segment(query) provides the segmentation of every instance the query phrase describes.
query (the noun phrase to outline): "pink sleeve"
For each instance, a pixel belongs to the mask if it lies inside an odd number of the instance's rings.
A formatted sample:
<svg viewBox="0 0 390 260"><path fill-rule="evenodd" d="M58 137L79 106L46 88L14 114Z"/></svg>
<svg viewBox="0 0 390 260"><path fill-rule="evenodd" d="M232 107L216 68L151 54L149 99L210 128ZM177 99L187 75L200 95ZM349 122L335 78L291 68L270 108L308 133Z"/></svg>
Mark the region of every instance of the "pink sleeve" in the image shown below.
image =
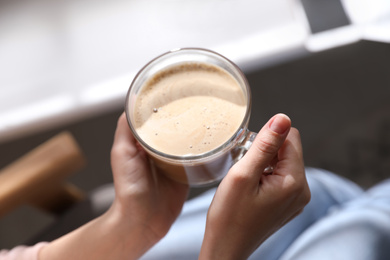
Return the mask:
<svg viewBox="0 0 390 260"><path fill-rule="evenodd" d="M18 246L10 250L0 250L0 260L38 260L38 256L39 250L43 247L49 243L46 242L42 242L30 247L26 246Z"/></svg>

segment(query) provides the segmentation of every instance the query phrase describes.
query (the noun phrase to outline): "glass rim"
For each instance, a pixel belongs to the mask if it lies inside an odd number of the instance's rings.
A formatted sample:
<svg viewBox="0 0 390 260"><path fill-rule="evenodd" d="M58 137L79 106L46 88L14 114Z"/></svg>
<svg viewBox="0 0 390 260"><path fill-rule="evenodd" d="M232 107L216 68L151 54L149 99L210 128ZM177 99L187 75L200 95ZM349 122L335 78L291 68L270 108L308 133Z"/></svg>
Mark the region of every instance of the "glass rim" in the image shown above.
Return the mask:
<svg viewBox="0 0 390 260"><path fill-rule="evenodd" d="M242 71L234 62L222 55L214 51L205 48L191 47L187 47L183 48L179 48L168 51L154 58L147 63L137 72L130 85L126 96L125 105L125 112L128 124L132 133L135 138L142 146L155 155L171 161L179 162L183 163L183 161L190 162L194 162L215 156L217 154L233 144L232 142L245 133L249 119L251 110L251 91L247 79ZM156 62L164 57L181 52L194 52L207 53L216 56L233 67L241 79L246 90L247 107L246 108L245 114L239 127L230 138L221 145L212 150L204 153L191 155L173 155L162 152L154 148L145 142L138 134L132 123L130 114L130 98L134 85L137 81L142 73ZM220 67L214 64L212 65Z"/></svg>

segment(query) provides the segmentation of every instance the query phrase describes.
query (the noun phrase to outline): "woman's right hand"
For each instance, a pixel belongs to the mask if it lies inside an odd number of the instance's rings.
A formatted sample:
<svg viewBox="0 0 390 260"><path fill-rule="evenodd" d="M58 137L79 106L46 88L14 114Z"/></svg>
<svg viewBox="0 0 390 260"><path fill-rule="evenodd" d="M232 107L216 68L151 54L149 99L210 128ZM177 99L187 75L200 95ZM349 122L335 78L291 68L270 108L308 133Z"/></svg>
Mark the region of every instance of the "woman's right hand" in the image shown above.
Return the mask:
<svg viewBox="0 0 390 260"><path fill-rule="evenodd" d="M257 247L282 226L299 214L310 199L310 192L305 175L301 142L299 133L295 128L291 128L291 122L289 118L281 113L271 118L261 130L249 150L243 158L233 166L219 186L208 211L205 234L199 259L247 259ZM264 174L264 169L271 164L274 168L272 174Z"/></svg>

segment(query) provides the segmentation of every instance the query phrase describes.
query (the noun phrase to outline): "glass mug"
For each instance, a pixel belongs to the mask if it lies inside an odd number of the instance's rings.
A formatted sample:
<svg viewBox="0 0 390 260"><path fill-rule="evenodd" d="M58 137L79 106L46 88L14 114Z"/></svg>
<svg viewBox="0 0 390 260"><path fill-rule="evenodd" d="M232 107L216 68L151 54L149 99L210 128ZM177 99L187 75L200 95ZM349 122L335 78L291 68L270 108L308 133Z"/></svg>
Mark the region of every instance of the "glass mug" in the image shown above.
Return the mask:
<svg viewBox="0 0 390 260"><path fill-rule="evenodd" d="M131 84L127 94L125 106L125 111L130 128L135 138L148 154L151 162L157 169L168 177L176 181L194 186L200 186L217 182L223 178L234 163L241 159L251 145L257 134L248 130L248 126L251 110L251 93L249 85L244 75L237 65L218 53L209 50L198 48L183 48L168 52L157 57L144 66L138 73ZM237 82L243 91L246 103L246 109L240 125L233 134L225 143L214 149L198 155L185 155L181 156L168 154L162 152L152 147L141 138L135 129L134 108L137 96L147 80L153 77L157 73L165 70L168 68L189 63L197 63L213 65L224 70L232 76Z"/></svg>

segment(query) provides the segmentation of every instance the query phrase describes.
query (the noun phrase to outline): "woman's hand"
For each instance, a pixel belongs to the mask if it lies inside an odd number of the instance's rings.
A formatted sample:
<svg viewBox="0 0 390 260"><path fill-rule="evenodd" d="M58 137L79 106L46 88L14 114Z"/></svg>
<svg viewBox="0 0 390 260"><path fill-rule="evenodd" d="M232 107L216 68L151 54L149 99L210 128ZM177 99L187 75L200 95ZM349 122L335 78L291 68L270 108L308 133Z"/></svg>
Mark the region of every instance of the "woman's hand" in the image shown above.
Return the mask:
<svg viewBox="0 0 390 260"><path fill-rule="evenodd" d="M291 128L291 121L287 116L279 114L272 118L261 130L246 155L233 166L218 188L208 212L205 235L201 250L200 259L246 259L265 239L301 212L310 199L310 192L305 175L301 143L299 133L296 129ZM264 169L271 164L274 168L272 174L265 174Z"/></svg>
<svg viewBox="0 0 390 260"><path fill-rule="evenodd" d="M179 183L168 178L163 174L157 172L149 163L145 152L136 141L130 130L124 113L118 121L113 147L111 153L111 160L115 187L116 197L111 210L119 214L123 221L128 223L135 227L143 228L142 234L147 236L151 243L153 244L160 240L167 232L179 214L186 199L189 187L187 185Z"/></svg>
<svg viewBox="0 0 390 260"><path fill-rule="evenodd" d="M39 260L52 259L92 259L96 260L117 259L137 259L141 256L165 235L179 214L188 193L188 186L171 180L162 174L158 174L150 165L144 151L138 144L132 135L124 114L118 120L114 143L111 152L111 159L115 190L115 199L110 209L104 214L72 232L50 243L41 249L39 256Z"/></svg>

